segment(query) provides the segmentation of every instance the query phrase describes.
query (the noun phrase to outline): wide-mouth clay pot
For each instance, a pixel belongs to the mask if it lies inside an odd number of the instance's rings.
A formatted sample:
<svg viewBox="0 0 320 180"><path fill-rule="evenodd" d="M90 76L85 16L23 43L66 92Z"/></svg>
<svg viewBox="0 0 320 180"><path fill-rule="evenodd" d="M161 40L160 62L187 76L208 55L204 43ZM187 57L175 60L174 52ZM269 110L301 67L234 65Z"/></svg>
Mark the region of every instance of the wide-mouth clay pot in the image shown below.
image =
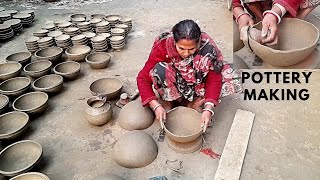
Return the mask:
<svg viewBox="0 0 320 180"><path fill-rule="evenodd" d="M12 105L14 110L24 112L28 114L39 114L45 111L48 106L48 103L49 97L46 93L42 92L32 92L22 95L15 100Z"/></svg>
<svg viewBox="0 0 320 180"><path fill-rule="evenodd" d="M86 56L90 53L91 49L89 46L81 45L77 45L79 46L74 46L67 49L65 52L70 60L75 61L84 61Z"/></svg>
<svg viewBox="0 0 320 180"><path fill-rule="evenodd" d="M8 62L1 64L0 65L0 80L5 80L15 77L19 75L22 69L22 65L18 62L15 62L11 61L13 62Z"/></svg>
<svg viewBox="0 0 320 180"><path fill-rule="evenodd" d="M103 52L98 52L94 53L87 55L85 59L87 63L92 67L90 68L99 69L106 68L110 62L111 60L111 55L109 53Z"/></svg>
<svg viewBox="0 0 320 180"><path fill-rule="evenodd" d="M60 75L67 80L72 80L76 79L79 75L80 74L81 66L78 62L70 61L66 61L68 62L63 62L56 65L53 69L54 73Z"/></svg>
<svg viewBox="0 0 320 180"><path fill-rule="evenodd" d="M107 100L113 100L120 97L120 95L123 85L121 81L115 78L103 78L95 81L90 85L90 90L93 95L98 95L106 97Z"/></svg>
<svg viewBox="0 0 320 180"><path fill-rule="evenodd" d="M113 114L112 108L110 103L106 101L106 99L102 97L94 96L96 97L89 98L87 102L87 107L85 111L85 116L86 118L91 124L99 126L106 124L112 117L112 112Z"/></svg>
<svg viewBox="0 0 320 180"><path fill-rule="evenodd" d="M31 80L29 78L25 77L15 77L2 82L1 84L0 82L0 93L5 95L14 97L15 96L19 96L23 94L24 93L29 90L31 84Z"/></svg>
<svg viewBox="0 0 320 180"><path fill-rule="evenodd" d="M20 52L12 54L7 57L6 58L7 61L14 61L18 62L23 65L24 65L30 62L31 60L31 53L29 52Z"/></svg>
<svg viewBox="0 0 320 180"><path fill-rule="evenodd" d="M25 113L23 112L13 111L11 112L10 112L0 115L0 125L1 123L0 130L0 139L12 139L18 136L23 133L26 129L29 123L29 116Z"/></svg>
<svg viewBox="0 0 320 180"><path fill-rule="evenodd" d="M35 91L39 91L47 93L51 93L51 94L59 92L63 87L63 77L59 75L55 74L49 74L51 75L46 75L37 79L32 83L32 87Z"/></svg>
<svg viewBox="0 0 320 180"><path fill-rule="evenodd" d="M38 78L50 73L51 68L52 66L52 62L47 60L41 60L39 61L35 61L31 63L30 63L23 68L25 69L23 69L26 74L33 78Z"/></svg>
<svg viewBox="0 0 320 180"><path fill-rule="evenodd" d="M35 53L35 57L36 55L37 59L42 60L48 60L54 62L55 62L59 61L62 56L63 49L59 47L47 47L49 48L45 48L40 50Z"/></svg>

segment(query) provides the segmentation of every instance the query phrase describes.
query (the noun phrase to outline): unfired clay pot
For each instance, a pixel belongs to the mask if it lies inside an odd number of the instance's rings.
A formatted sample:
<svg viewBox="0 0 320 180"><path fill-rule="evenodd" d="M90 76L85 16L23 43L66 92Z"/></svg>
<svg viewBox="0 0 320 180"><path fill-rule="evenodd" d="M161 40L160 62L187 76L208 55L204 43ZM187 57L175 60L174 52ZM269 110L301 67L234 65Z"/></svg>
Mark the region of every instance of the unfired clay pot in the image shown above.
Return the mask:
<svg viewBox="0 0 320 180"><path fill-rule="evenodd" d="M95 96L89 99L88 98L87 105L88 105L85 111L85 116L86 118L91 124L100 126L106 124L112 117L112 108L110 103L106 101L106 99L101 97Z"/></svg>
<svg viewBox="0 0 320 180"><path fill-rule="evenodd" d="M150 135L142 131L138 131L137 130L129 132L121 137L115 144L113 148L112 154L112 158L115 162L121 166L128 168L138 168L146 166L154 161L154 160L157 156L158 152L158 148L157 145Z"/></svg>
<svg viewBox="0 0 320 180"><path fill-rule="evenodd" d="M121 127L127 130L140 130L145 129L152 125L152 124L154 120L154 114L149 107L143 107L140 101L136 100L128 103L122 108L118 117L118 122Z"/></svg>

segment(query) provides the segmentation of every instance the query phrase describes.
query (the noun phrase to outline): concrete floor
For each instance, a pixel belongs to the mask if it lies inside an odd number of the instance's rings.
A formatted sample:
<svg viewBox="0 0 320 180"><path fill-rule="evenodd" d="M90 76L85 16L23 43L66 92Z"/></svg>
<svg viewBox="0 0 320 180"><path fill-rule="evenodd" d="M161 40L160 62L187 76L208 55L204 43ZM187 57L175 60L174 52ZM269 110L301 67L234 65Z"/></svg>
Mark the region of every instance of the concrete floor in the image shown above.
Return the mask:
<svg viewBox="0 0 320 180"><path fill-rule="evenodd" d="M198 152L185 155L176 153L168 148L166 144L157 142L159 149L159 153L157 159L147 167L135 169L129 169L121 167L112 161L110 155L113 144L127 131L119 128L116 119L120 109L114 107L114 116L111 122L101 127L91 126L83 116L87 98L91 97L89 86L94 80L105 77L118 77L124 84L124 91L133 92L136 87L135 77L147 58L154 39L160 32L170 28L181 19L190 18L198 20L201 27L215 39L226 60L232 63L232 14L227 10L225 1L184 1L180 0L174 1L165 0L151 1L132 1L116 0L105 3L60 10L53 10L50 5L40 5L36 7L36 14L37 20L33 26L27 29L19 36L1 45L0 52L0 60L12 53L25 50L24 40L47 22L59 19L67 19L72 13L81 13L92 14L96 13L125 15L134 19L134 29L130 35L126 49L121 52L113 52L112 62L107 69L99 70L93 70L85 63L81 64L82 74L77 80L64 83L64 88L61 93L50 98L49 107L43 115L32 119L27 132L19 139L31 139L37 141L43 146L44 152L41 162L33 171L38 171L46 174L52 179L73 179L78 180L91 179L110 172L119 175L125 179L147 179L151 177L164 175L169 179L213 179L219 160L213 159ZM235 112L239 108L255 112L256 116L242 172L241 179L316 179L320 176L319 172L320 164L319 130L320 130L318 101L320 97L318 81L320 80L320 72L314 72L311 82L308 86L312 98L307 101L278 102L256 101L243 101L243 94L236 94L223 98L221 105L216 109L216 121L213 128L207 130L205 147L211 148L221 155ZM178 159L183 161L183 175L172 171L164 164L167 159L171 160ZM156 141L158 134L159 124L155 123L146 130ZM5 2L0 5L14 9L24 9L18 4L9 4ZM244 87L251 88L255 85L251 83L246 83ZM13 142L2 142L3 147ZM279 87L276 85L268 85L268 87Z"/></svg>

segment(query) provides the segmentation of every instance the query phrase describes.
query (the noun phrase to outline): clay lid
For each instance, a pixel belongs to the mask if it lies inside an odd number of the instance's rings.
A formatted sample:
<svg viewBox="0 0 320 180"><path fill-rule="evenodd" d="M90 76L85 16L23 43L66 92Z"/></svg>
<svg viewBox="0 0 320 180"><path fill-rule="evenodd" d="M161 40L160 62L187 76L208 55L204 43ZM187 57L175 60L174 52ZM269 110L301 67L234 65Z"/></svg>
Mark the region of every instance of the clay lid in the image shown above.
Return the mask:
<svg viewBox="0 0 320 180"><path fill-rule="evenodd" d="M118 34L119 33L120 34L125 32L125 30L120 28L112 28L111 31L111 33L117 33Z"/></svg>
<svg viewBox="0 0 320 180"><path fill-rule="evenodd" d="M65 41L71 38L70 37L69 35L62 34L64 35L57 36L55 39L57 41Z"/></svg>
<svg viewBox="0 0 320 180"><path fill-rule="evenodd" d="M106 41L106 37L104 36L98 35L92 38L91 39L92 42L99 42Z"/></svg>
<svg viewBox="0 0 320 180"><path fill-rule="evenodd" d="M124 24L116 24L115 26L116 28L127 29L128 27L128 25Z"/></svg>
<svg viewBox="0 0 320 180"><path fill-rule="evenodd" d="M86 20L87 19L82 17L78 17L76 18L72 18L72 21L77 22L85 22Z"/></svg>
<svg viewBox="0 0 320 180"><path fill-rule="evenodd" d="M48 30L41 29L35 32L33 33L36 34L45 34L49 32Z"/></svg>
<svg viewBox="0 0 320 180"><path fill-rule="evenodd" d="M95 25L98 27L108 26L110 23L107 21L103 21L98 23Z"/></svg>
<svg viewBox="0 0 320 180"><path fill-rule="evenodd" d="M55 28L54 24L47 24L42 28L45 29L54 29Z"/></svg>
<svg viewBox="0 0 320 180"><path fill-rule="evenodd" d="M28 43L35 43L36 42L41 38L33 36L31 37L28 38L28 40L27 38L25 42Z"/></svg>
<svg viewBox="0 0 320 180"><path fill-rule="evenodd" d="M82 34L81 35L77 35L71 38L72 41L77 41L86 39L86 36Z"/></svg>
<svg viewBox="0 0 320 180"><path fill-rule="evenodd" d="M21 20L17 19L10 19L12 20L8 20L3 23L3 24L12 26L17 25L21 23Z"/></svg>
<svg viewBox="0 0 320 180"><path fill-rule="evenodd" d="M63 34L63 32L59 31L52 31L47 34L49 37L57 37Z"/></svg>
<svg viewBox="0 0 320 180"><path fill-rule="evenodd" d="M294 18L284 18L278 26L278 45L274 49L270 47L261 44L255 41L249 36L249 43L254 53L260 57L265 62L275 66L290 66L298 63L303 60L313 52L316 46L319 39L319 30L312 24L306 21ZM258 23L253 27L261 30L261 23ZM300 28L303 27L303 30Z"/></svg>
<svg viewBox="0 0 320 180"><path fill-rule="evenodd" d="M166 134L167 135L173 140L179 142L190 142L194 140L199 137L202 133L201 122L201 114L199 113L195 110L190 108L180 106L171 110L167 113L167 119L165 124L165 128Z"/></svg>
<svg viewBox="0 0 320 180"><path fill-rule="evenodd" d="M149 107L143 107L141 102L138 100L134 101L132 101L125 105L121 110L118 117L118 122L120 126L121 127L127 130L140 130L145 129L151 126L154 120L154 114Z"/></svg>
<svg viewBox="0 0 320 180"><path fill-rule="evenodd" d="M31 14L21 13L11 16L14 18L21 19L26 19L31 17Z"/></svg>
<svg viewBox="0 0 320 180"><path fill-rule="evenodd" d="M86 38L90 39L96 36L96 34L92 32L85 32L82 34L86 36Z"/></svg>
<svg viewBox="0 0 320 180"><path fill-rule="evenodd" d="M146 166L153 162L157 156L158 152L158 148L157 145L150 135L142 131L138 131L136 130L127 133L121 137L119 139L115 144L112 151L112 158L115 162L121 166L128 168L138 168Z"/></svg>

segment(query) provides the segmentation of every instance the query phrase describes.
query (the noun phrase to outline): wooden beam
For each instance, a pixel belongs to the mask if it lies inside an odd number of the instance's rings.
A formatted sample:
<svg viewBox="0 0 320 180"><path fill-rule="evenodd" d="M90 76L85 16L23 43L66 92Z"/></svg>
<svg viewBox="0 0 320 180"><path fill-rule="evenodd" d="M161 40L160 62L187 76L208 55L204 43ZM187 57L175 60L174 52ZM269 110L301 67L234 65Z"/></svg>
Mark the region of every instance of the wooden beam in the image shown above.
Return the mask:
<svg viewBox="0 0 320 180"><path fill-rule="evenodd" d="M221 157L219 163L217 170L215 174L214 180L238 180L240 177L242 167L248 144L255 115L254 113L244 110L238 109L235 115L225 146Z"/></svg>

